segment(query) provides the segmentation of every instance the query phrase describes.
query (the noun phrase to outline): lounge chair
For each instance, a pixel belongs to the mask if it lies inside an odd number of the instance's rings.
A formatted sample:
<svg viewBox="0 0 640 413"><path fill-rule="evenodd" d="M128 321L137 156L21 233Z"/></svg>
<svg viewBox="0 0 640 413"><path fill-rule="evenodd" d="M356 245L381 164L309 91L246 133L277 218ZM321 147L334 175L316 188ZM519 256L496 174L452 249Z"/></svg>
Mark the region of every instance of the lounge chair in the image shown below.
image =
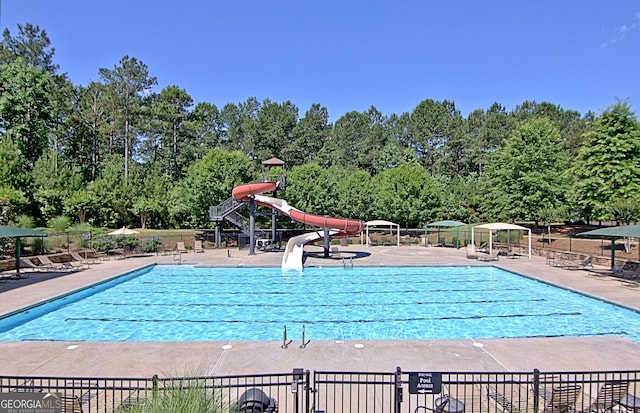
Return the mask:
<svg viewBox="0 0 640 413"><path fill-rule="evenodd" d="M73 259L74 260L81 263L89 265L98 264L102 261L97 258L84 258L77 252L70 252L69 254Z"/></svg>
<svg viewBox="0 0 640 413"><path fill-rule="evenodd" d="M30 260L26 258L21 258L20 261L20 271L21 273L26 270L26 271L35 272L43 272L48 269L45 267L47 266L37 265Z"/></svg>
<svg viewBox="0 0 640 413"><path fill-rule="evenodd" d="M81 269L81 268L72 265L68 263L55 263L50 260L47 256L37 256L37 258L42 265L50 269L50 271L59 271L57 272L64 271L75 271Z"/></svg>
<svg viewBox="0 0 640 413"><path fill-rule="evenodd" d="M592 265L593 257L588 255L584 260L575 262L576 261L562 261L554 262L550 265L557 267L568 270L588 270L593 268L593 263Z"/></svg>
<svg viewBox="0 0 640 413"><path fill-rule="evenodd" d="M620 404L623 398L627 395L629 384L627 381L615 380L617 381L609 381L604 383L599 390L596 399L589 408L589 412L598 412L600 413L611 412L613 408Z"/></svg>
<svg viewBox="0 0 640 413"><path fill-rule="evenodd" d="M579 395L580 395L582 389L580 385L564 385L552 388L551 393L545 403L543 413L566 413L575 409L575 405Z"/></svg>
<svg viewBox="0 0 640 413"><path fill-rule="evenodd" d="M638 268L639 264L637 262L629 261L625 261L624 264L615 263L613 268L609 269L588 269L590 275L599 276L611 276L626 279L632 279L632 280L638 276Z"/></svg>
<svg viewBox="0 0 640 413"><path fill-rule="evenodd" d="M204 250L203 245L201 240L195 240L194 243L194 252L197 253L204 253Z"/></svg>
<svg viewBox="0 0 640 413"><path fill-rule="evenodd" d="M494 254L486 254L478 255L477 258L478 261L497 261L499 260L500 252L501 251L497 250L492 253Z"/></svg>
<svg viewBox="0 0 640 413"><path fill-rule="evenodd" d="M176 244L176 248L175 253L179 253L177 254L183 253L187 253L188 251L185 246L185 243L183 242L177 242Z"/></svg>
<svg viewBox="0 0 640 413"><path fill-rule="evenodd" d="M340 258L341 256L341 255L340 251L338 247L332 247L330 253L331 258Z"/></svg>

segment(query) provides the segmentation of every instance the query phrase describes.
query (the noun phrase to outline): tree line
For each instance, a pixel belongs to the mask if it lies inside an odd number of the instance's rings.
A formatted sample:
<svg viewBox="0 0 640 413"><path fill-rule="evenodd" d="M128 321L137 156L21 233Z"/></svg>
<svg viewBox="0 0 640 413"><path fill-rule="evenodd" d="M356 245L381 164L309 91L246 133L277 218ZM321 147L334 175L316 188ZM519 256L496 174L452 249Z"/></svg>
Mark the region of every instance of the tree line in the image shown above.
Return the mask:
<svg viewBox="0 0 640 413"><path fill-rule="evenodd" d="M188 92L175 84L156 91L157 81L143 61L126 55L111 68L98 68L99 81L75 86L54 62L55 51L44 29L29 23L18 26L15 35L5 28L0 46L0 222L43 227L59 221L99 227L210 228L208 208L230 197L232 186L262 178L261 161L273 157L286 161L286 170L269 171L286 177L287 189L279 195L305 212L363 219L387 219L409 227L421 227L434 220L451 219L472 223L489 221L530 222L615 220L628 223L637 221L640 215L640 126L628 100L618 100L601 113L569 111L549 102L526 101L510 110L498 103L463 116L453 101L422 100L411 112L385 115L372 106L365 112L350 111L331 123L327 108L315 102L302 114L292 101L276 102L249 97L245 102L227 103L220 108L209 102L194 103ZM282 218L282 226L295 225Z"/></svg>

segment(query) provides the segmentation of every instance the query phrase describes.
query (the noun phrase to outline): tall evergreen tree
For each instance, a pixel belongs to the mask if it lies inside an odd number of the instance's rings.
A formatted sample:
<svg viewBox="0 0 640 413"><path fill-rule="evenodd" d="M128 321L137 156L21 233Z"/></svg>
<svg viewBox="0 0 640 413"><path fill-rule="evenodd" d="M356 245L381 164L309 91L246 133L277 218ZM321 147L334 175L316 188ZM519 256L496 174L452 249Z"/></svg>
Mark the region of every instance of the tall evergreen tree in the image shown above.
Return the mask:
<svg viewBox="0 0 640 413"><path fill-rule="evenodd" d="M23 26L18 24L18 32L16 36L12 36L9 29L3 30L3 38L0 44L0 64L4 64L13 62L19 58L22 58L28 66L34 67L54 75L60 67L52 61L55 53L55 48L51 47L51 42L45 30L41 30L38 25L28 23Z"/></svg>
<svg viewBox="0 0 640 413"><path fill-rule="evenodd" d="M110 95L113 100L113 109L117 111L114 115L118 117L114 120L120 129L122 139L124 166L124 180L128 180L131 153L136 143L136 132L135 127L139 122L139 118L144 104L144 100L148 95L152 86L157 84L156 78L149 75L148 67L142 62L125 55L113 69L100 68L99 73L102 80L105 84Z"/></svg>

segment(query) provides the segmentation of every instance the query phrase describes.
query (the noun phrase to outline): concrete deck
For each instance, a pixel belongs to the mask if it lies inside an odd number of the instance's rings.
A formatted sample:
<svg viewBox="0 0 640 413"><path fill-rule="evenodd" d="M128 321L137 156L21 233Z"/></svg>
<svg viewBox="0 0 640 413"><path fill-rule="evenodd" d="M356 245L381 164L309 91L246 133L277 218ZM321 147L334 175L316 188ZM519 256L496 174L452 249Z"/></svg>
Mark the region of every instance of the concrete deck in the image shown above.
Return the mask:
<svg viewBox="0 0 640 413"><path fill-rule="evenodd" d="M620 337L453 340L357 341L312 341L304 348L300 348L300 336L289 334L294 341L284 350L281 341L225 342L0 342L0 375L15 375L118 377L136 377L190 375L216 375L290 372L295 367L313 370L348 371L394 371L398 365L405 371L464 371L468 372L531 371L535 368L547 371L640 370L640 343ZM590 276L586 271L570 271L547 266L543 257L507 259L484 264L466 258L464 250L430 247L371 247L352 245L341 249L341 257L356 266L381 265L493 265L635 309L640 309L640 288L629 288L615 278ZM176 263L174 256L153 256L103 262L83 271L48 279L42 274L32 274L28 279L10 281L0 284L0 314L4 314L150 264ZM250 257L247 250L224 249L181 255L181 263L208 266L279 266L282 253L277 252L260 252ZM305 247L309 254L304 266L344 265L342 259L324 259L319 248Z"/></svg>

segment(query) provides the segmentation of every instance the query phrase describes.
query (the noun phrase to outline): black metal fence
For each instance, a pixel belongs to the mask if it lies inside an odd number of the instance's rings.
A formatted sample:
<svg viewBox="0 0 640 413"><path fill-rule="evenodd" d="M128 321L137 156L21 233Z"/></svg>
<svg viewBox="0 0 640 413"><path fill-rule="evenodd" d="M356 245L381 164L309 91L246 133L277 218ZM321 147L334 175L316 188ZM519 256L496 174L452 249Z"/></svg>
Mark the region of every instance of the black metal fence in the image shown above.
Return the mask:
<svg viewBox="0 0 640 413"><path fill-rule="evenodd" d="M174 378L78 378L46 377L0 377L0 396L7 397L7 393L34 392L59 393L62 397L62 412L78 412L190 411L326 413L337 412L421 413L430 411L438 413L526 413L614 412L640 413L640 371L574 372L551 372L493 373L406 372L399 368L392 372L351 372L307 371L297 368L291 373Z"/></svg>

